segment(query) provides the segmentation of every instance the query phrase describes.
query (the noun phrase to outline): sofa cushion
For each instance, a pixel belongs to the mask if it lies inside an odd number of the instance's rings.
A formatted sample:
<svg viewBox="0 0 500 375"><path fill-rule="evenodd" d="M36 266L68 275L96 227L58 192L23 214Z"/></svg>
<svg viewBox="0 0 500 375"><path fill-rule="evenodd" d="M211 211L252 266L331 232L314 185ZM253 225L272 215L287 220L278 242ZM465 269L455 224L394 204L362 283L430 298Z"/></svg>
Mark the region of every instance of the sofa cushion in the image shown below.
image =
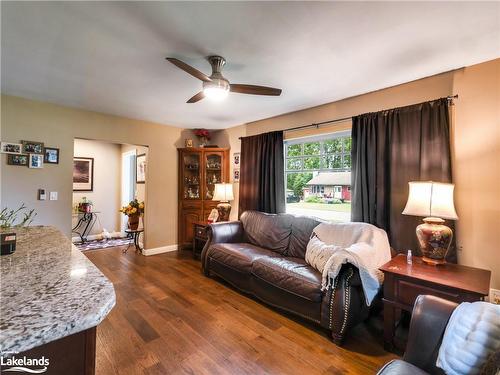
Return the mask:
<svg viewBox="0 0 500 375"><path fill-rule="evenodd" d="M290 215L292 222L292 229L291 233L290 242L286 255L293 257L305 258L306 248L313 230L316 226L322 222L321 220L316 218L304 216L300 216Z"/></svg>
<svg viewBox="0 0 500 375"><path fill-rule="evenodd" d="M291 215L281 214L269 214L256 211L245 211L240 217L245 233L247 240L254 245L274 251L283 255L286 253L289 245L292 225L292 219Z"/></svg>
<svg viewBox="0 0 500 375"><path fill-rule="evenodd" d="M252 267L252 274L257 277L271 284L288 292L309 300L316 302L320 302L322 297L321 284L321 277L320 273L305 263L305 259L289 257L262 257L255 260Z"/></svg>
<svg viewBox="0 0 500 375"><path fill-rule="evenodd" d="M216 261L239 271L240 272L250 274L251 272L253 261L262 257L277 257L280 255L270 250L264 249L248 243L220 243L216 244L213 244L208 250L207 256Z"/></svg>

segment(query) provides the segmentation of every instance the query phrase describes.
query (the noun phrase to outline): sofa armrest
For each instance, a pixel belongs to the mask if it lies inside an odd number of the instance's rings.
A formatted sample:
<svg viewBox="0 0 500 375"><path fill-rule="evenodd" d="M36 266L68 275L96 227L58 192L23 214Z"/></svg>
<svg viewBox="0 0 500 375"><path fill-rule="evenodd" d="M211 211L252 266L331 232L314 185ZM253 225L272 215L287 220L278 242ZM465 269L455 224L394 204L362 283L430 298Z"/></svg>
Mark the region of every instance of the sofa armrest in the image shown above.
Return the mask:
<svg viewBox="0 0 500 375"><path fill-rule="evenodd" d="M457 304L444 299L429 295L420 295L415 301L410 324L409 335L406 350L403 359L408 362L432 374L442 373L435 365L443 336L450 317Z"/></svg>
<svg viewBox="0 0 500 375"><path fill-rule="evenodd" d="M332 339L336 344L341 345L346 334L351 327L366 319L369 313L369 308L366 303L359 275L359 269L348 263L343 265L336 279L333 287L329 288L323 298L322 304L321 325L331 331Z"/></svg>
<svg viewBox="0 0 500 375"><path fill-rule="evenodd" d="M208 228L208 240L211 244L220 243L234 243L243 242L244 238L244 232L242 224L240 221L232 221L230 222L223 222L210 224Z"/></svg>
<svg viewBox="0 0 500 375"><path fill-rule="evenodd" d="M201 253L201 257L202 271L207 275L206 264L207 252L212 244L221 243L231 243L244 242L244 232L242 224L240 221L232 221L230 222L225 222L213 223L208 226L207 230L207 234L208 238L206 243Z"/></svg>

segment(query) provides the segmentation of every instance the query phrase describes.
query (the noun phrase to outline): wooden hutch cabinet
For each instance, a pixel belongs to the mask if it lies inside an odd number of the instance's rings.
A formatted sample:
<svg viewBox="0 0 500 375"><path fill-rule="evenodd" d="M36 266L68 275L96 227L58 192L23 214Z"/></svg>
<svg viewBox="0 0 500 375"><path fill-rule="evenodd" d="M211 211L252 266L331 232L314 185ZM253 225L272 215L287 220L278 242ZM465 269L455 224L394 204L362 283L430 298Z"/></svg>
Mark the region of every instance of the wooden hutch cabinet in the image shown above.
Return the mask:
<svg viewBox="0 0 500 375"><path fill-rule="evenodd" d="M178 150L179 170L179 175L178 234L179 247L184 248L191 247L194 235L193 230L193 223L207 220L211 210L217 206L218 201L212 201L215 185L214 183L229 182L229 148L180 148Z"/></svg>

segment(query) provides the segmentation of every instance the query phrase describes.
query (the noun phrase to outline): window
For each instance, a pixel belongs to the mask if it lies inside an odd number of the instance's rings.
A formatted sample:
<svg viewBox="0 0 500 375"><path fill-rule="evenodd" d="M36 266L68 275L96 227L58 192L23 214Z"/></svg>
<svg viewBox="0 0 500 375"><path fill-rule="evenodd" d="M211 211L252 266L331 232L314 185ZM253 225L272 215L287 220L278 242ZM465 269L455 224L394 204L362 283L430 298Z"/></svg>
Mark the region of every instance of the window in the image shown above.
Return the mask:
<svg viewBox="0 0 500 375"><path fill-rule="evenodd" d="M289 213L320 217L325 220L336 221L350 221L350 197L351 145L351 138L350 131L285 141L285 171L287 204L285 209Z"/></svg>

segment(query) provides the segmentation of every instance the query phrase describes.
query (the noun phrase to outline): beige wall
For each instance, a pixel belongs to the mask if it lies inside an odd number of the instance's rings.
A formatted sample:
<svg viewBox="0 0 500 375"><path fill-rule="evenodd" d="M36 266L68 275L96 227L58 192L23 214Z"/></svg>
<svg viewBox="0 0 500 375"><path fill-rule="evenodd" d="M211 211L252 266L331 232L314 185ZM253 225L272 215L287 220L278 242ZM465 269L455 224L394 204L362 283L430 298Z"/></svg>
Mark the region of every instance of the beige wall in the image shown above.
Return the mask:
<svg viewBox="0 0 500 375"><path fill-rule="evenodd" d="M47 166L41 170L37 170L6 165L5 155L1 155L1 175L2 179L1 206L15 207L23 202L37 210L38 216L35 223L55 225L70 236L72 208L72 172L73 142L75 138L95 139L116 143L144 145L149 147L147 195L148 201L145 218L146 236L146 248L152 248L176 244L177 240L177 147L182 145L181 129L173 127L70 108L9 96L1 95L1 130L2 140L14 142L25 139L43 142L47 145L60 148L60 164ZM36 201L36 193L38 188L59 192L59 201Z"/></svg>
<svg viewBox="0 0 500 375"><path fill-rule="evenodd" d="M255 122L226 130L217 136L222 147L230 146L233 152L240 149L239 136L252 135L339 118L348 117L364 113L413 104L454 94L460 95L453 108L452 139L454 178L456 185L455 201L460 219L457 223L458 255L460 263L492 270L492 287L500 289L500 257L498 253L498 239L497 234L500 227L500 100L499 96L500 78L500 58L489 62L449 72L336 102ZM343 122L324 128L319 128L321 132L341 131L350 125ZM311 135L311 131L285 133L286 138ZM237 188L235 200L232 205L237 208Z"/></svg>
<svg viewBox="0 0 500 375"><path fill-rule="evenodd" d="M78 139L74 139L74 157L89 157L94 158L93 191L89 192L73 192L73 207L76 205L85 197L93 202L93 209L98 212L98 219L94 226L91 234L96 234L101 233L104 228L110 232L120 231L120 214L118 211L120 207L121 183L121 145L106 142ZM73 224L76 224L77 218L73 217Z"/></svg>
<svg viewBox="0 0 500 375"><path fill-rule="evenodd" d="M493 270L492 287L500 290L500 255L499 244L500 222L500 58L491 62L480 64L457 71L454 77L454 91L461 96L454 107L453 152L454 181L456 185L455 201L459 219L457 223L457 237L459 245L464 248L459 253L459 263Z"/></svg>

